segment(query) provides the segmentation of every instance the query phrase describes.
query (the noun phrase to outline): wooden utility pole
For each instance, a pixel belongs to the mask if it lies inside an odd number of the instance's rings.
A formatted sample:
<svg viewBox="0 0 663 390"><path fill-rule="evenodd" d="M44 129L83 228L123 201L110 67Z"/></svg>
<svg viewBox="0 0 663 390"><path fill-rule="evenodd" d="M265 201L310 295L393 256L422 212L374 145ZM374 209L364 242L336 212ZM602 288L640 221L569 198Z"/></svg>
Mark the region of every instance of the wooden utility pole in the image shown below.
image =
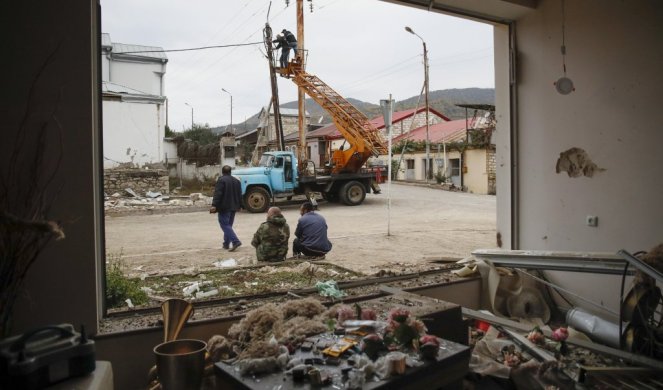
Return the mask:
<svg viewBox="0 0 663 390"><path fill-rule="evenodd" d="M299 140L298 155L300 167L302 172L304 162L307 158L306 154L307 150L306 146L305 107L305 93L303 87L298 87L298 118ZM303 66L304 62L304 21L303 0L297 0L297 47L298 49L295 54L296 60Z"/></svg>
<svg viewBox="0 0 663 390"><path fill-rule="evenodd" d="M275 135L277 140L278 150L285 150L283 130L280 112L280 105L278 93L278 86L276 78L276 74L274 68L274 61L272 47L272 30L268 22L266 23L264 31L264 39L266 51L268 57L270 72L270 78L272 93L271 103L273 107L275 128ZM269 107L268 105L267 114L267 122L269 125Z"/></svg>

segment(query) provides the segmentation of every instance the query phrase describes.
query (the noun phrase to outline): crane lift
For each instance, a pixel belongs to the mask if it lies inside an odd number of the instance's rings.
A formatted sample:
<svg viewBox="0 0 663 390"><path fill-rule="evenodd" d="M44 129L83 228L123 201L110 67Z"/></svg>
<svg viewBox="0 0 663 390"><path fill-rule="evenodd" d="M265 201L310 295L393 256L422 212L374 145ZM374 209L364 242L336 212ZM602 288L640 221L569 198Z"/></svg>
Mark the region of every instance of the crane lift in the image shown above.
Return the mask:
<svg viewBox="0 0 663 390"><path fill-rule="evenodd" d="M303 55L299 54L284 67L276 67L271 45L272 37L270 25L266 24L264 36L270 70L270 77L272 89L272 103L275 113L276 140L279 151L270 151L263 154L257 167L233 170L233 175L239 179L242 184L242 191L245 210L252 212L264 212L272 201L281 198L291 199L293 195L304 194L310 199L314 199L313 194L320 193L324 199L333 202L340 201L347 205L353 206L361 204L364 200L367 192L380 193L379 183L383 182L386 176L387 170L383 168L365 168L364 166L370 157L387 154L387 148L380 132L370 122L366 116L319 78L306 72ZM328 112L337 128L343 136L349 147L332 151L329 161L321 167L315 167L313 162L309 160L299 162L293 152L284 150L283 133L278 112L278 87L276 80L276 73L291 80L324 109ZM306 145L299 145L298 150L306 151ZM300 141L305 138L300 135Z"/></svg>

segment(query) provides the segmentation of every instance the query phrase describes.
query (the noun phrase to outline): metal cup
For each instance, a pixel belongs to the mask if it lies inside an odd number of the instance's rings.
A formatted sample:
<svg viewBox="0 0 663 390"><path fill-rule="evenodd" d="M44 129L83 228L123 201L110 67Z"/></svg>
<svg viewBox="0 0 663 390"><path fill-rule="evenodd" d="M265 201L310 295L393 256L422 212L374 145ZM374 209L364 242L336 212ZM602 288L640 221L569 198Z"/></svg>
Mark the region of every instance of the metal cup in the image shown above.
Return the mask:
<svg viewBox="0 0 663 390"><path fill-rule="evenodd" d="M163 390L199 390L202 384L205 362L205 353L207 345L204 341L190 339L184 339L170 341L157 345L154 349L158 377Z"/></svg>

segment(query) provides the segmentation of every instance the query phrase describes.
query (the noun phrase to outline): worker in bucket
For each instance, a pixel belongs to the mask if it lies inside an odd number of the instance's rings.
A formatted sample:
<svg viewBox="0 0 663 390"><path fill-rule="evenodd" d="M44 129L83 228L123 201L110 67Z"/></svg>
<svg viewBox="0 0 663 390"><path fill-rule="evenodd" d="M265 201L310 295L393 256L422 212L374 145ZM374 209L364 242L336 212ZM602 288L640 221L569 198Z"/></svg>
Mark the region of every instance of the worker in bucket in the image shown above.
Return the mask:
<svg viewBox="0 0 663 390"><path fill-rule="evenodd" d="M281 49L280 64L280 68L286 68L288 63L289 58L290 46L285 37L281 34L277 34L276 39L272 42L277 43L276 50Z"/></svg>

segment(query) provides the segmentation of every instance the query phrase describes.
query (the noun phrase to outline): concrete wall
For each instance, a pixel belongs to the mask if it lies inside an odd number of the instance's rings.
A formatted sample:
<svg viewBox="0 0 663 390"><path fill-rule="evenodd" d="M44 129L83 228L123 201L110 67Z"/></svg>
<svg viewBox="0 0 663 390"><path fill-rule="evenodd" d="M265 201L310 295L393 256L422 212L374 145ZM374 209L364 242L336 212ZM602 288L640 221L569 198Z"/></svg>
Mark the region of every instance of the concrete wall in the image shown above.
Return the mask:
<svg viewBox="0 0 663 390"><path fill-rule="evenodd" d="M27 276L24 293L16 303L11 330L12 335L47 324L70 323L77 327L84 323L88 332L96 333L98 316L103 244L103 216L99 110L101 106L98 81L99 69L97 5L95 1L71 0L48 2L27 0L19 2L0 2L0 15L12 17L3 18L0 27L6 61L0 62L3 91L0 106L1 117L0 130L6 142L0 142L0 167L8 167L7 158L12 150L19 150L21 160L32 161L38 157L44 159L43 167L58 167L47 197L51 206L47 218L62 222L66 238L49 244L37 259ZM45 122L47 126L46 150L40 150L34 136L36 130ZM13 191L17 193L37 177L21 176ZM23 130L19 127L25 111L29 112L27 125ZM27 138L20 148L16 138L19 133Z"/></svg>
<svg viewBox="0 0 663 390"><path fill-rule="evenodd" d="M165 95L165 91L162 90L162 75L166 70L166 64L162 64L150 62L139 62L120 60L114 58L110 63L110 81L114 83L136 89L146 94L161 96Z"/></svg>
<svg viewBox="0 0 663 390"><path fill-rule="evenodd" d="M567 74L576 86L576 91L566 96L556 93L553 82L562 75L560 48L562 19L559 0L542 0L536 10L517 22L518 164L518 229L520 249L614 252L622 248L632 251L647 250L661 242L663 235L663 182L661 178L663 133L659 116L663 70L663 3L656 0L624 1L612 0L566 1L566 18ZM583 274L556 275L552 280L572 288L577 294L617 309L619 282L606 277ZM597 165L606 170L591 177L570 177L565 173L555 173L555 166L560 153L572 147L583 148ZM598 227L588 227L585 222L586 215L599 216Z"/></svg>
<svg viewBox="0 0 663 390"><path fill-rule="evenodd" d="M165 133L165 107L159 104L109 100L103 100L103 110L104 168L112 168L121 164L130 163L135 167L141 167L146 164L164 162L163 141Z"/></svg>

